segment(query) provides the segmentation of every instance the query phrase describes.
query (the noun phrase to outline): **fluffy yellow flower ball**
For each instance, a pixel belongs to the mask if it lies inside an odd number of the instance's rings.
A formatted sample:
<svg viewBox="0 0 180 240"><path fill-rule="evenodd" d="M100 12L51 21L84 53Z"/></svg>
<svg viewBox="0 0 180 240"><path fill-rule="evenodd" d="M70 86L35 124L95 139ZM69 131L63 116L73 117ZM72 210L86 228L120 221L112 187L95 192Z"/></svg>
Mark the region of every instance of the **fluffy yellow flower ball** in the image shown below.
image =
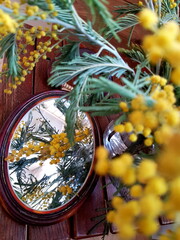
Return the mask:
<svg viewBox="0 0 180 240"><path fill-rule="evenodd" d="M175 68L172 72L171 76L171 80L174 84L179 85L180 85L180 67Z"/></svg>
<svg viewBox="0 0 180 240"><path fill-rule="evenodd" d="M158 22L158 17L155 12L154 12L151 10L147 8L144 8L139 14L139 20L142 26L147 29L149 30L153 30L157 24Z"/></svg>
<svg viewBox="0 0 180 240"><path fill-rule="evenodd" d="M109 165L108 157L108 153L107 148L106 150L103 146L99 146L96 151L96 156L98 160L95 167L95 170L98 175L106 175L108 173Z"/></svg>
<svg viewBox="0 0 180 240"><path fill-rule="evenodd" d="M144 218L143 218L139 220L138 225L139 230L145 235L149 236L153 234L157 231L159 227L157 221L152 218L148 217Z"/></svg>
<svg viewBox="0 0 180 240"><path fill-rule="evenodd" d="M145 183L148 180L156 175L157 165L156 163L151 160L146 159L144 160L140 163L138 170L137 168L137 178L141 183Z"/></svg>
<svg viewBox="0 0 180 240"><path fill-rule="evenodd" d="M130 192L131 196L137 198L137 197L141 197L143 193L143 189L141 185L137 185L137 184L133 186L132 186L130 190Z"/></svg>
<svg viewBox="0 0 180 240"><path fill-rule="evenodd" d="M103 176L107 174L108 173L109 165L109 161L106 159L99 159L97 163L96 162L95 170L97 174Z"/></svg>
<svg viewBox="0 0 180 240"><path fill-rule="evenodd" d="M15 33L16 29L18 25L14 19L13 19L7 14L0 9L0 33L8 32Z"/></svg>
<svg viewBox="0 0 180 240"><path fill-rule="evenodd" d="M115 196L112 198L112 202L111 202L113 207L116 209L118 209L123 203L123 199L121 197Z"/></svg>
<svg viewBox="0 0 180 240"><path fill-rule="evenodd" d="M108 154L109 154L107 150L107 149L102 146L99 146L96 150L96 155L97 159L107 159L108 158Z"/></svg>
<svg viewBox="0 0 180 240"><path fill-rule="evenodd" d="M116 158L109 162L109 172L112 176L116 177L120 177L119 178L123 176L127 170L127 165L124 164L121 160L121 158Z"/></svg>
<svg viewBox="0 0 180 240"><path fill-rule="evenodd" d="M147 194L149 195L144 195L139 201L139 205L141 209L140 210L142 215L146 217L156 218L157 217L161 214L162 209L163 205L161 200L160 199L160 198L153 194Z"/></svg>
<svg viewBox="0 0 180 240"><path fill-rule="evenodd" d="M164 178L157 176L149 180L145 188L145 193L153 193L160 196L165 194L167 192L168 188L167 184Z"/></svg>

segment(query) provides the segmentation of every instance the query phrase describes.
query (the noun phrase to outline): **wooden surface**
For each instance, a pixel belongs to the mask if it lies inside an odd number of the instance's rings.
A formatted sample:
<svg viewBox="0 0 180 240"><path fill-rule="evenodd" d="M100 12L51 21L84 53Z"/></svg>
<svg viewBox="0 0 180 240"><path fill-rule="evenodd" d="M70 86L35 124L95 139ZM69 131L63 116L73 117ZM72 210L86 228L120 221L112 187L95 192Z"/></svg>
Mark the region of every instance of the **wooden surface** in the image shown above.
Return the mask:
<svg viewBox="0 0 180 240"><path fill-rule="evenodd" d="M12 220L4 210L0 206L0 240L42 240L67 240L73 238L79 239L77 238L87 237L87 231L92 227L94 223L90 218L97 216L96 208L100 208L104 207L104 198L102 188L102 183L100 180L94 191L74 217L62 222L48 226L36 226L21 224L17 222ZM32 74L28 75L25 82L21 85L14 91L12 95L7 95L3 93L3 89L7 87L4 83L1 85L0 92L0 107L1 111L0 120L0 125L3 130L3 124L14 109L36 94L52 89L47 84L47 80L50 71L50 67L54 57L54 54L49 54L48 59L40 61L36 66ZM102 235L103 229L102 225L90 234L88 237ZM103 131L106 126L109 122L102 122L101 118L101 130Z"/></svg>
<svg viewBox="0 0 180 240"><path fill-rule="evenodd" d="M112 195L112 189L107 192L103 189L103 181L100 179L91 195L73 217L65 221L49 226L32 226L18 223L10 218L4 210L0 206L0 240L57 240L80 239L88 237L93 240L95 236L100 236L103 232L103 225L100 225L87 236L87 233L93 226L97 222L94 218L103 212L98 212L98 209L104 209L107 200L109 200ZM42 60L35 68L32 74L28 75L25 82L11 95L5 95L2 90L7 87L5 83L0 86L0 108L1 112L0 117L0 127L2 127L3 123L14 109L35 94L52 89L47 86L47 79L49 75L49 69L53 60L54 55L50 54L47 60ZM76 5L81 16L85 19L87 19L87 14L81 0L77 0ZM110 120L106 118L99 118L102 133ZM122 40L121 45L113 40L113 44L120 48L127 38L128 34L127 32L121 34ZM109 6L112 10L114 5L116 6L122 4L123 0L111 0ZM139 31L138 28L133 36L134 41L138 40ZM137 236L136 240L145 240L147 239L141 236ZM99 28L98 24L95 28ZM116 237L108 239L116 239Z"/></svg>

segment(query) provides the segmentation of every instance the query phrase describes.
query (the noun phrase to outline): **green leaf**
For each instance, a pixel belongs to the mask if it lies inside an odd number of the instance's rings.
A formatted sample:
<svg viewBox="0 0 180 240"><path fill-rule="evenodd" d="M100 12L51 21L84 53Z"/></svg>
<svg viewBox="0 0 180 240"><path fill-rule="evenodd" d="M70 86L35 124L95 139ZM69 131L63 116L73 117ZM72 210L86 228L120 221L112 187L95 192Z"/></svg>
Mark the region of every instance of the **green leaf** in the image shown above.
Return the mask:
<svg viewBox="0 0 180 240"><path fill-rule="evenodd" d="M71 145L75 144L74 143L75 126L75 125L77 118L77 107L76 102L71 101L71 103L69 107L66 112L65 118L66 122L67 125L65 131L66 129L67 136Z"/></svg>
<svg viewBox="0 0 180 240"><path fill-rule="evenodd" d="M99 79L93 78L91 78L91 87L93 87L95 91L108 92L111 94L120 94L118 95L124 97L128 99L133 99L136 95L135 91L137 90L134 87L134 92L131 91L133 90L129 90L125 87L127 86L122 86L118 84L103 77L99 77Z"/></svg>
<svg viewBox="0 0 180 240"><path fill-rule="evenodd" d="M119 16L121 15L128 14L136 14L143 9L142 8L142 7L135 3L132 3L125 1L124 0L125 4L123 5L115 7L118 9L114 11L116 12L120 15Z"/></svg>
<svg viewBox="0 0 180 240"><path fill-rule="evenodd" d="M146 59L146 55L145 53L141 47L142 46L136 45L138 44L133 44L131 49L120 48L119 51L127 56L132 60L136 62L141 63L141 64L146 61L147 57ZM148 66L149 68L149 63Z"/></svg>
<svg viewBox="0 0 180 240"><path fill-rule="evenodd" d="M16 42L15 34L10 34L6 36L0 41L0 58L2 58L4 54L7 59L8 69L8 77L10 77L12 76L13 78L21 75L21 68L19 64L18 63L17 47Z"/></svg>
<svg viewBox="0 0 180 240"><path fill-rule="evenodd" d="M11 47L12 47L13 44L14 46L15 40L15 34L12 33L7 35L0 41L0 58L2 58L4 53Z"/></svg>
<svg viewBox="0 0 180 240"><path fill-rule="evenodd" d="M69 42L71 43L67 44L60 49L60 53L61 53L59 57L56 58L56 61L55 61L53 66L55 66L62 62L67 62L71 61L77 57L79 57L79 50L80 42L76 43L77 42Z"/></svg>
<svg viewBox="0 0 180 240"><path fill-rule="evenodd" d="M108 8L101 2L108 3L107 1L103 0L102 1L98 0L84 0L86 4L90 7L91 11L92 14L95 19L95 17L98 13L99 14L104 22L108 28L110 33L118 40L119 40L118 34L117 36L115 29L119 26L118 25L112 18L112 14L109 12Z"/></svg>
<svg viewBox="0 0 180 240"><path fill-rule="evenodd" d="M109 114L110 111L112 115L112 111L114 113L119 113L120 109L118 105L113 105L109 106L103 105L105 106L101 105L102 106L93 105L95 106L90 106L80 107L78 108L82 111L85 111L90 112L88 111L93 112L106 112L108 116ZM95 114L97 113L92 113Z"/></svg>
<svg viewBox="0 0 180 240"><path fill-rule="evenodd" d="M123 60L108 56L100 57L95 56L97 55L91 55L87 53L83 53L83 57L77 57L73 60L69 62L57 62L53 65L52 76L48 79L48 83L52 86L59 86L78 76L83 75L83 77L88 76L93 76L101 74L109 76L115 76L120 77L125 71L130 70L131 70L128 66Z"/></svg>
<svg viewBox="0 0 180 240"><path fill-rule="evenodd" d="M115 29L116 33L117 33L130 28L138 24L139 24L138 17L136 15L132 14L128 14L124 16L117 19L117 27ZM105 37L109 39L113 37L113 36L111 32L110 30L109 32L107 28L106 28L102 31L105 32Z"/></svg>

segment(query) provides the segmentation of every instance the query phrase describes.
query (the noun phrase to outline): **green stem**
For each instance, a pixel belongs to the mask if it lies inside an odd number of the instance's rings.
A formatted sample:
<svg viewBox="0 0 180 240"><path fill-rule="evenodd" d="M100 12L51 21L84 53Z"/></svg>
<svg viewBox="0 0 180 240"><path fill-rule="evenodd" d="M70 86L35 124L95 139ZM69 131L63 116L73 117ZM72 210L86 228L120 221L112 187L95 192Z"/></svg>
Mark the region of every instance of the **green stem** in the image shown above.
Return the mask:
<svg viewBox="0 0 180 240"><path fill-rule="evenodd" d="M130 47L132 36L135 26L133 26L130 31L129 37L128 40L127 46Z"/></svg>
<svg viewBox="0 0 180 240"><path fill-rule="evenodd" d="M158 15L160 19L161 17L161 0L158 0Z"/></svg>
<svg viewBox="0 0 180 240"><path fill-rule="evenodd" d="M154 11L155 11L153 2L151 1L153 0L150 0L150 8Z"/></svg>

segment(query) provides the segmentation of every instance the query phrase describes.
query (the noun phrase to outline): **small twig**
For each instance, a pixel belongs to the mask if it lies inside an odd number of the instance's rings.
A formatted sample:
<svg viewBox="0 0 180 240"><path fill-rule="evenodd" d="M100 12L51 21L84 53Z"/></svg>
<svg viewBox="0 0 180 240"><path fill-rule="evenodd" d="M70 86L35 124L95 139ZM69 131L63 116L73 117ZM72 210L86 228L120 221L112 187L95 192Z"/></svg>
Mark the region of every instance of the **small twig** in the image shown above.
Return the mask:
<svg viewBox="0 0 180 240"><path fill-rule="evenodd" d="M158 63L156 65L156 73L158 76L160 72L161 62L161 58Z"/></svg>
<svg viewBox="0 0 180 240"><path fill-rule="evenodd" d="M158 0L158 15L160 19L161 17L161 0Z"/></svg>
<svg viewBox="0 0 180 240"><path fill-rule="evenodd" d="M152 1L152 0L149 1L150 8L154 11L155 11L153 2Z"/></svg>
<svg viewBox="0 0 180 240"><path fill-rule="evenodd" d="M130 31L130 32L128 40L127 46L130 47L130 45L133 33L135 26L133 26Z"/></svg>
<svg viewBox="0 0 180 240"><path fill-rule="evenodd" d="M37 110L44 120L56 134L58 134L58 130L57 132L46 119L41 112L40 107L36 107Z"/></svg>

